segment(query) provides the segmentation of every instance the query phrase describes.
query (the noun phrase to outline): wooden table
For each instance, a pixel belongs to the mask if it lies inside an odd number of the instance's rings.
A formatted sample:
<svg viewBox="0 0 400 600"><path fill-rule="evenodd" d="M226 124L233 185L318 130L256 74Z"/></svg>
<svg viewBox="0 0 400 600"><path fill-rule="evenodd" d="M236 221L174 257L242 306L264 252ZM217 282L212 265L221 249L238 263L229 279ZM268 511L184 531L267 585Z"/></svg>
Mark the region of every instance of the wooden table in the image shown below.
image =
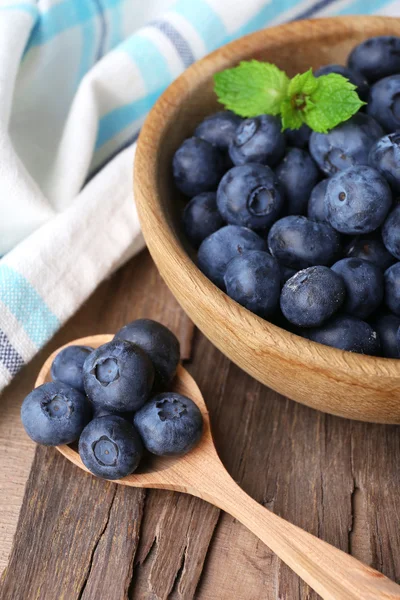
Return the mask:
<svg viewBox="0 0 400 600"><path fill-rule="evenodd" d="M244 527L201 500L171 492L136 490L92 478L69 463L53 449L34 446L23 432L18 416L20 403L33 384L37 370L50 351L72 339L91 334L116 331L121 325L143 315L161 320L180 336L183 354L206 399L218 450L226 467L246 491L266 507L400 581L400 428L352 422L319 413L283 398L250 378L217 351L192 325L163 284L146 251L107 280L37 358L25 368L0 399L0 567L4 569L0 591L0 600L154 600L158 599L245 600L314 600L317 596Z"/></svg>

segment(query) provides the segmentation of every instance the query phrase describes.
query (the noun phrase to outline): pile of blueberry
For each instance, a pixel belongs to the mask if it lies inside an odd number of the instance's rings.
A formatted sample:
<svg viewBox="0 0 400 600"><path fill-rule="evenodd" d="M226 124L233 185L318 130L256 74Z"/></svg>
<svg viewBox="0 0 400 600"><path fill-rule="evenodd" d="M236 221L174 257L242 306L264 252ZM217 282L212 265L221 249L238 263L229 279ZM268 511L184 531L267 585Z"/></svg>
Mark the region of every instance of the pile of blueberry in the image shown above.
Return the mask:
<svg viewBox="0 0 400 600"><path fill-rule="evenodd" d="M128 475L137 469L145 448L150 453L161 456L182 455L191 450L201 438L203 425L202 415L196 404L189 398L173 392L161 392L167 389L175 375L180 356L180 345L174 334L161 324L147 319L139 319L119 330L112 341L95 349L85 346L71 345L60 351L51 367L52 382L43 384L31 392L24 400L21 411L22 422L27 433L37 443L53 446L79 441L79 453L84 464L96 476L108 479L119 479Z"/></svg>
<svg viewBox="0 0 400 600"><path fill-rule="evenodd" d="M218 112L206 118L180 146L173 158L173 176L177 188L190 199L183 212L183 226L188 239L197 250L197 265L209 279L236 301L258 315L311 340L348 351L400 358L400 204L396 201L400 191L400 37L381 36L365 40L351 51L347 66L325 65L314 74L319 76L334 72L343 75L358 86L357 92L368 104L350 119L325 134L313 132L305 124L298 130L282 131L280 118L268 115L244 119L228 111Z"/></svg>

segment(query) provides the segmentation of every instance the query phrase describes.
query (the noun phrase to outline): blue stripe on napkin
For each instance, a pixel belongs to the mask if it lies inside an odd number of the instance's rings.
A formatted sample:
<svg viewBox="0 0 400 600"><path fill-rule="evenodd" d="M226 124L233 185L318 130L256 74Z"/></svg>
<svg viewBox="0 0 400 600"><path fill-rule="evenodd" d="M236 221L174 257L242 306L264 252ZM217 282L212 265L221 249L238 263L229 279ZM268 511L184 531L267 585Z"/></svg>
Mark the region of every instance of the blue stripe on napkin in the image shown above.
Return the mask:
<svg viewBox="0 0 400 600"><path fill-rule="evenodd" d="M21 324L34 344L39 348L49 339L60 326L60 321L52 312L32 285L19 273L6 264L0 265L0 299Z"/></svg>
<svg viewBox="0 0 400 600"><path fill-rule="evenodd" d="M11 344L7 336L4 332L0 330L0 361L6 368L13 377L16 374L24 364L23 359Z"/></svg>

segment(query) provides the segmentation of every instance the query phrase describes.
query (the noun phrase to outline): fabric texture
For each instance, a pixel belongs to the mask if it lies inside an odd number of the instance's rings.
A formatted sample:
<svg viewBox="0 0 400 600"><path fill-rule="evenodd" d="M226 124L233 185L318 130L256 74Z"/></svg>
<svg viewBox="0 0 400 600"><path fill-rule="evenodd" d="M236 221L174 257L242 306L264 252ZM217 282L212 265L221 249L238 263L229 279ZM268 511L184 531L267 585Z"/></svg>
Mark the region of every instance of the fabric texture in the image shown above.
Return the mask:
<svg viewBox="0 0 400 600"><path fill-rule="evenodd" d="M78 308L104 278L144 246L132 194L132 169L135 140L148 111L165 88L190 64L226 42L261 28L294 19L342 14L373 13L400 15L400 2L380 0L209 0L41 0L0 0L0 257L0 391Z"/></svg>

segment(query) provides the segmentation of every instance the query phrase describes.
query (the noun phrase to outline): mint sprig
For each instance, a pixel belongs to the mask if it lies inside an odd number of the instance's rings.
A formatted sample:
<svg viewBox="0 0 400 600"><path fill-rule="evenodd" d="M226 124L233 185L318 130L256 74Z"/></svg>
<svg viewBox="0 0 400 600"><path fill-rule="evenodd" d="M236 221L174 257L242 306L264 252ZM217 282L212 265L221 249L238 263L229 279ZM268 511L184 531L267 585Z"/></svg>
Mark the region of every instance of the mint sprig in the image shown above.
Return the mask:
<svg viewBox="0 0 400 600"><path fill-rule="evenodd" d="M314 131L325 133L342 122L347 120L361 108L365 103L361 101L356 91L356 87L347 79L341 75L333 73L316 78L311 69L290 79L285 73L273 64L253 60L241 62L237 67L217 73L214 77L215 89L219 102L228 109L243 117L253 117L263 114L280 115L282 120L282 128L298 129L305 123Z"/></svg>

